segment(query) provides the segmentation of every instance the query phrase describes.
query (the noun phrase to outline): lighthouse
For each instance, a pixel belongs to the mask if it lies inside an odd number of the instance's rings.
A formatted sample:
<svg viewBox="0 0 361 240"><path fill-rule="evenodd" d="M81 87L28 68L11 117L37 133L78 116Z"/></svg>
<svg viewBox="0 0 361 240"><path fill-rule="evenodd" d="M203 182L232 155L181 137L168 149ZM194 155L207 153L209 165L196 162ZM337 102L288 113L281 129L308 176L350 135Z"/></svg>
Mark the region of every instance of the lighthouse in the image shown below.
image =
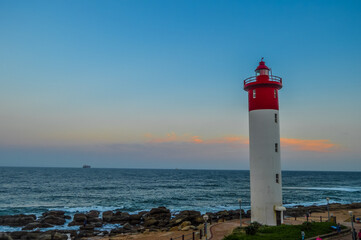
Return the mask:
<svg viewBox="0 0 361 240"><path fill-rule="evenodd" d="M278 93L282 86L282 78L273 75L269 68L265 64L263 57L255 71L255 75L244 80L244 90L248 92L249 110L249 135L250 157L250 177L251 199L251 221L273 226L283 224L283 212L285 209L282 205L282 180L280 156L280 129L279 108Z"/></svg>

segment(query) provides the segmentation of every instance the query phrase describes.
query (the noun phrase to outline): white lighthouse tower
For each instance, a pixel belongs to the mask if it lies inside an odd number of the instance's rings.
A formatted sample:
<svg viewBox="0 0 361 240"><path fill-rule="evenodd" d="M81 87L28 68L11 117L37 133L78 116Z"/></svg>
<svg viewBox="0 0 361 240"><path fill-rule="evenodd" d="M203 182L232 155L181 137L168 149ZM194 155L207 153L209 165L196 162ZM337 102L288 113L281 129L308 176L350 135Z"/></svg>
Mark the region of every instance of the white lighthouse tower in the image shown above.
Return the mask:
<svg viewBox="0 0 361 240"><path fill-rule="evenodd" d="M270 75L270 70L265 64L263 57L255 71L256 75L244 80L244 90L248 92L249 106L249 134L250 156L250 177L251 199L251 222L257 221L262 224L271 225L279 225L283 223L283 212L285 209L282 205L282 182L280 156L280 129L278 96L278 92L282 87L282 78Z"/></svg>

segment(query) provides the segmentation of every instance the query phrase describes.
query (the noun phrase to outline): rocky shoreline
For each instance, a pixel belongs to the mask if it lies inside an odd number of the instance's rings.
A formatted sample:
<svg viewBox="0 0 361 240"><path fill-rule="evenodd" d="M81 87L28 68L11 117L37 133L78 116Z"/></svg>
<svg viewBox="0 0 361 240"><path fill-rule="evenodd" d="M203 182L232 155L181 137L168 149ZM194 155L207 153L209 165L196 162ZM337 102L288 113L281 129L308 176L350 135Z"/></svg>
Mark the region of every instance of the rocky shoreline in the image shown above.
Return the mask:
<svg viewBox="0 0 361 240"><path fill-rule="evenodd" d="M63 211L49 211L44 213L38 218L34 215L12 215L0 216L0 225L12 227L22 227L21 231L8 232L0 233L0 240L32 239L51 240L51 239L58 240L77 239L85 237L102 236L111 236L119 234L139 233L157 231L173 231L178 230L185 231L202 229L204 221L200 212L198 211L187 210L172 214L170 210L164 207L153 208L149 211L144 211L134 214L115 210L101 213L95 210L85 213L77 213L72 217L68 215ZM294 217L299 217L303 216L307 213L322 212L327 211L327 205L315 206L304 206L300 205L293 208L286 209L285 216ZM239 210L226 210L213 213L207 212L210 222L217 222L220 220L226 220L239 219L240 215ZM346 209L357 209L361 208L361 203L343 204L334 203L329 205L330 211ZM72 226L77 230L46 230L49 228L54 228L66 225L70 227ZM242 218L250 218L250 210L246 212L242 211ZM114 226L111 230L101 230L104 225Z"/></svg>

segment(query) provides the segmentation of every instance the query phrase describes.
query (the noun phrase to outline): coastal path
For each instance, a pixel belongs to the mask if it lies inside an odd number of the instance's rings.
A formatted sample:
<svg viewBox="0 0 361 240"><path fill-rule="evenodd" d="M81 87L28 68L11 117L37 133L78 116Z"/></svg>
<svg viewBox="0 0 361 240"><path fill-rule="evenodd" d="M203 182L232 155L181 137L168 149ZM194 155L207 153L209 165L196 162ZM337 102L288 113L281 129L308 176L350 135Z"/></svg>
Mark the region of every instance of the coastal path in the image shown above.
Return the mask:
<svg viewBox="0 0 361 240"><path fill-rule="evenodd" d="M241 225L239 220L231 220L229 221L217 223L211 226L209 231L210 233L210 237L207 239L212 240L221 240L226 236L232 233L233 229ZM250 219L242 219L242 224L244 227L245 223L245 222L250 221Z"/></svg>

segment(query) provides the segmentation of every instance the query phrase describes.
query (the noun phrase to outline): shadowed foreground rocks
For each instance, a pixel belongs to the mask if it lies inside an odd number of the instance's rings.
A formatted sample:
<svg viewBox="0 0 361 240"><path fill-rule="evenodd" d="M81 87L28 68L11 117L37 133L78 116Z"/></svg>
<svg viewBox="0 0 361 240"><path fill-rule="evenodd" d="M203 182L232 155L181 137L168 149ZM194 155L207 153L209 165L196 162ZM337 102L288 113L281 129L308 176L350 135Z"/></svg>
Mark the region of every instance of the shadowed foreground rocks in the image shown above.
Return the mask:
<svg viewBox="0 0 361 240"><path fill-rule="evenodd" d="M86 213L77 213L72 217L65 215L65 211L49 211L44 213L38 218L34 215L14 215L0 216L0 225L15 227L22 227L22 231L2 233L0 236L0 240L7 240L40 239L45 240L49 239L66 240L68 236L72 239L78 239L83 237L104 236L112 236L117 234L138 233L157 231L171 231L180 230L185 231L202 229L204 221L202 216L199 211L186 210L172 214L170 210L164 207L153 208L149 211L143 211L136 214L131 214L117 210L103 212L102 214L98 211L93 210ZM299 217L311 212L322 212L327 210L327 205L320 206L297 206L286 211L285 216ZM214 213L208 212L209 220L211 223L235 219L239 219L240 215L239 210L225 210ZM330 210L352 209L361 208L361 203L354 203L350 204L330 204ZM77 226L79 230L56 230L46 231L49 227L64 226ZM101 229L105 224L116 224L113 228L108 231ZM242 218L250 218L251 212L242 210Z"/></svg>

